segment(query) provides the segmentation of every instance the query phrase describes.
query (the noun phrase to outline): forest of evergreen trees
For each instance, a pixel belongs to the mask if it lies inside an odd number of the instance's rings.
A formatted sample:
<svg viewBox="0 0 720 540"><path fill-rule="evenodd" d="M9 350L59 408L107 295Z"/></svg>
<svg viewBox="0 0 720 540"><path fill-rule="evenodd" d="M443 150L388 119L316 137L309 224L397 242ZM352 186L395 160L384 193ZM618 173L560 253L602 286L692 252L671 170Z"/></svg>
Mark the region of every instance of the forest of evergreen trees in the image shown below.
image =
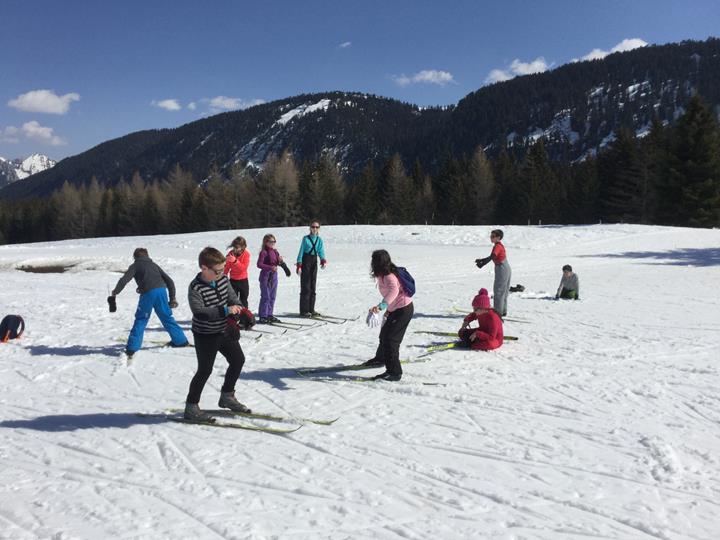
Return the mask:
<svg viewBox="0 0 720 540"><path fill-rule="evenodd" d="M581 224L602 221L702 227L720 227L720 129L714 113L696 96L687 105L685 114L671 127L656 121L647 136L638 140L630 129L619 129L612 144L596 157L577 163L551 162L541 139L519 156L504 151L492 163L480 147L470 156L441 156L439 170L430 174L417 162L407 167L398 153L377 169L369 163L356 178L343 178L332 155L326 154L313 161L296 164L289 151L269 159L259 174L239 165L226 178L214 168L202 184L178 166L162 181L145 182L139 174L108 189L93 180L79 189L68 182L48 198L0 201L0 244L101 236L144 235L305 224L312 216L330 224Z"/></svg>

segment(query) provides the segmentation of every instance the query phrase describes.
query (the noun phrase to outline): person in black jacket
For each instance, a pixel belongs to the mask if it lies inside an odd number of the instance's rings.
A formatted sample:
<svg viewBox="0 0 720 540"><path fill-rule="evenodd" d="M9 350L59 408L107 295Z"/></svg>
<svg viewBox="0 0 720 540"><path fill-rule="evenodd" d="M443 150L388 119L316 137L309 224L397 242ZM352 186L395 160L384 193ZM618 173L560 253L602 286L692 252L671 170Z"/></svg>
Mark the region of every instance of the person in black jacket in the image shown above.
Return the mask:
<svg viewBox="0 0 720 540"><path fill-rule="evenodd" d="M155 263L149 257L147 249L143 248L136 248L133 253L134 261L120 279L108 299L111 313L116 310L116 301L115 296L120 293L131 279L135 279L140 296L135 316L135 321L128 338L125 352L130 357L141 348L145 329L154 309L165 329L171 337L171 346L182 347L188 346L188 341L182 330L173 317L171 309L177 307L175 286L173 280Z"/></svg>

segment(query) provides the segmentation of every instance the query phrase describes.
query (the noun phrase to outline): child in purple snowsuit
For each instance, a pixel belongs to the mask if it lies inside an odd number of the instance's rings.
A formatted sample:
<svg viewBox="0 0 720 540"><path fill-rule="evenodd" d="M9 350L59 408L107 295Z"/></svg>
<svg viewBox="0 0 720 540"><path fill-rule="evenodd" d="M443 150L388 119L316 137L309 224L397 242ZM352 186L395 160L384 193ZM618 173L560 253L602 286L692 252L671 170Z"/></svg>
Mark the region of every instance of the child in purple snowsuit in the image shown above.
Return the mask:
<svg viewBox="0 0 720 540"><path fill-rule="evenodd" d="M259 317L258 322L263 323L281 322L273 314L278 282L277 269L283 262L283 258L275 248L276 240L273 234L266 234L263 239L262 247L259 253L257 262L257 266L261 271L259 277L261 295L258 312Z"/></svg>

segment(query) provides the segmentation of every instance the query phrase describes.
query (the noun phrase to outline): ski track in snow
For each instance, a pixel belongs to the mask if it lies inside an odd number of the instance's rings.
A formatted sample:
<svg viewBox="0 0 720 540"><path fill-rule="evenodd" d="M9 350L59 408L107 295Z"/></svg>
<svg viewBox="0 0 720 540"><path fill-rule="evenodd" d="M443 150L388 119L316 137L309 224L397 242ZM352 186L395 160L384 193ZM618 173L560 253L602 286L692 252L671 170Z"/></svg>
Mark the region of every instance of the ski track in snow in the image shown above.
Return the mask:
<svg viewBox="0 0 720 540"><path fill-rule="evenodd" d="M174 278L181 303L174 316L192 340L185 290L196 271L196 255L205 245L225 246L238 232L247 238L253 258L265 230L225 231L168 236L94 239L0 247L1 313L22 313L28 327L22 340L0 345L0 539L169 538L528 539L715 539L720 526L720 300L719 231L623 225L589 226L504 228L513 284L522 283L526 291L509 295L509 319L504 332L520 338L489 354L451 349L433 354L427 362L407 364L400 383L358 383L333 373L322 381L297 376L298 367L359 363L374 355L378 335L360 320L284 332L271 326L258 342L251 332L240 337L247 360L236 390L239 399L257 411L297 417L340 419L328 427L308 423L289 436L179 424L135 414L182 406L196 365L194 350L161 347L167 335L153 316L143 349L131 361L122 353L137 301L131 285L118 297L118 313L108 314L105 299L139 244ZM475 269L474 259L490 252L489 227L405 227L323 226L329 264L318 278L318 310L336 315L357 317L380 298L368 273L370 251L383 247L412 272L418 284L414 317L400 351L403 358L416 357L429 344L453 339L413 333L418 330L455 331L478 288L492 290L493 268ZM552 301L563 263L573 264L582 282L581 302ZM276 312L281 319L297 310L299 279L281 275ZM215 409L226 364L219 355L200 404ZM291 260L305 228L273 229L281 254ZM69 265L64 274L32 274L17 270L21 265ZM251 268L251 308L258 304L257 269ZM257 425L273 425L264 420L242 419Z"/></svg>

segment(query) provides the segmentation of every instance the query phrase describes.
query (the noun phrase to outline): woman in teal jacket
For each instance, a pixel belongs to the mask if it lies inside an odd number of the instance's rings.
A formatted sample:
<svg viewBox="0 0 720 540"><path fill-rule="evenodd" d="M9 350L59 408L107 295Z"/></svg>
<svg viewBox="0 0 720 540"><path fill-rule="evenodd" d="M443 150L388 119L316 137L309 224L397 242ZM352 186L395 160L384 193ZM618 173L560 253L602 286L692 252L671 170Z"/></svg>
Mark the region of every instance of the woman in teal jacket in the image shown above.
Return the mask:
<svg viewBox="0 0 720 540"><path fill-rule="evenodd" d="M310 233L303 237L297 259L296 266L296 272L301 276L300 303L300 315L306 317L311 317L317 315L315 311L316 288L317 274L317 259L320 258L320 266L324 269L327 263L325 256L323 241L319 234L320 224L318 220L313 220L310 224Z"/></svg>

